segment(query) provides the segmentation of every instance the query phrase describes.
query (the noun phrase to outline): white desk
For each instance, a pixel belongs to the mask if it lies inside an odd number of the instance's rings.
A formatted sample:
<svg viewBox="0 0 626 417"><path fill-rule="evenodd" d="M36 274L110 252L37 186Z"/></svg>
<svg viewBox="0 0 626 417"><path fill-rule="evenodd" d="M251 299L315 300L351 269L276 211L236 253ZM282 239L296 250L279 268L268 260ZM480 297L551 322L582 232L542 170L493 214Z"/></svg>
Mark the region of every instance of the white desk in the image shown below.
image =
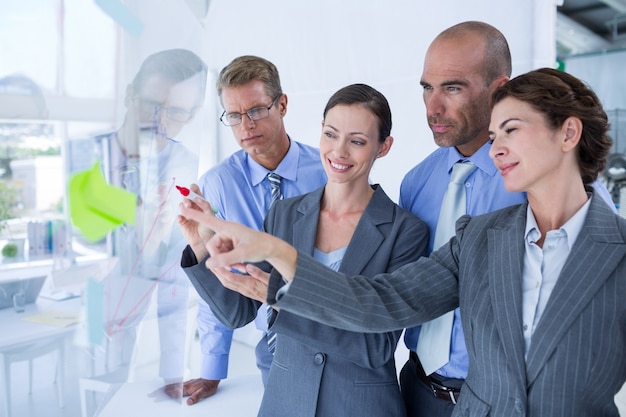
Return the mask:
<svg viewBox="0 0 626 417"><path fill-rule="evenodd" d="M1 379L0 384L3 389L0 393L4 407L4 414L11 416L11 361L31 360L39 356L56 350L58 354L57 375L57 386L59 407L63 407L64 403L63 383L64 377L65 338L77 329L76 325L61 327L22 320L23 318L53 310L76 315L80 310L81 303L79 298L57 302L39 298L36 303L26 304L24 313L16 313L12 307L0 309L0 375ZM32 363L29 363L29 393L32 388Z"/></svg>
<svg viewBox="0 0 626 417"><path fill-rule="evenodd" d="M148 395L163 386L161 382L134 382L122 384L114 389L106 402L95 415L99 417L115 417L131 415L144 415L152 417L169 417L174 416L193 417L222 416L257 417L263 393L263 387L260 375L254 375L229 378L221 382L216 394L191 406L186 405L184 398L181 402L167 398L157 401Z"/></svg>
<svg viewBox="0 0 626 417"><path fill-rule="evenodd" d="M63 301L55 301L43 299L40 297L36 303L27 304L23 313L17 313L11 308L0 309L0 351L17 347L48 338L59 336L64 334L68 335L75 331L78 326L59 327L25 321L22 318L52 310L57 310L75 314L80 313L81 303L80 298L75 298Z"/></svg>

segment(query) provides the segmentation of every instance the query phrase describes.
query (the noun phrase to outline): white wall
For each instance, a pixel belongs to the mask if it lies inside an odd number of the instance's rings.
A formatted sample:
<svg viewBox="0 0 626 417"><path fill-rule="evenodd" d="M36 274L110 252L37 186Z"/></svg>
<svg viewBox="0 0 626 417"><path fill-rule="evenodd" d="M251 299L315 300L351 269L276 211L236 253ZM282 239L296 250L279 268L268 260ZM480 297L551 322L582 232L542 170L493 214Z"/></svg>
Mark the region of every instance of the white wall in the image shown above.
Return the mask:
<svg viewBox="0 0 626 417"><path fill-rule="evenodd" d="M624 77L624 68L626 68L626 50L607 53L568 58L565 63L565 70L587 82L592 89L596 92L609 116L611 124L611 129L609 133L614 141L613 152L626 153L626 77Z"/></svg>
<svg viewBox="0 0 626 417"><path fill-rule="evenodd" d="M570 58L565 61L565 70L569 73L578 77L587 82L594 90L601 100L605 109L626 109L626 78L623 71L626 67L626 51L616 52L575 57Z"/></svg>
<svg viewBox="0 0 626 417"><path fill-rule="evenodd" d="M187 6L184 0L136 0L134 10L146 25L140 38L129 38L147 54L166 47L191 47L202 54L215 74L234 57L245 54L260 55L274 62L280 71L284 92L289 96L289 108L285 121L288 132L294 139L317 146L319 139L321 114L327 99L339 88L354 82L368 83L385 94L391 104L394 126L392 130L395 141L391 154L378 161L372 174L372 182L380 182L393 199L397 199L400 181L405 173L435 148L431 133L427 127L419 82L425 50L434 37L445 28L465 20L482 20L499 28L509 41L513 57L514 75L539 66L554 66L555 6L553 1L530 0L440 0L436 2L412 0L318 0L307 2L284 0L212 0L207 17L195 22L190 12L180 13L176 9ZM200 139L202 152L201 172L238 148L229 129L218 124L209 126ZM215 94L211 83L207 103L215 105ZM216 122L222 108L218 105L211 109L216 114L210 123Z"/></svg>

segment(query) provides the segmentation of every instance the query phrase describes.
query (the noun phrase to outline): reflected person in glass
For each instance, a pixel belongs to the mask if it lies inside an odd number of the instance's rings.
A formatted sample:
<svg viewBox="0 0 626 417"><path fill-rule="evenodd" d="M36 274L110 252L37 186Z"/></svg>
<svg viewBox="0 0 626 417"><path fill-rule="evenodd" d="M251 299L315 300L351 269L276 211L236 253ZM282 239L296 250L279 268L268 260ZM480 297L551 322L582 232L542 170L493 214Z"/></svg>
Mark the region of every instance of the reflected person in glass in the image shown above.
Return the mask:
<svg viewBox="0 0 626 417"><path fill-rule="evenodd" d="M109 169L106 174L110 182L137 195L136 225L123 225L112 233L112 254L117 262L104 281L105 334L107 339L105 369L115 372L120 381L124 381L129 372L130 360L137 341L136 329L148 310L153 293L156 289L160 353L159 376L163 378L170 395L180 398L182 394L182 380L184 368L184 352L189 286L179 265L180 253L185 246L185 241L179 229L174 224L176 210L181 198L173 183L185 183L197 178L198 156L177 139L185 126L191 122L204 101L206 86L207 66L198 55L186 49L170 49L151 54L145 59L136 75L127 87L124 102L126 111L122 125L116 132L99 138L105 150L104 155Z"/></svg>

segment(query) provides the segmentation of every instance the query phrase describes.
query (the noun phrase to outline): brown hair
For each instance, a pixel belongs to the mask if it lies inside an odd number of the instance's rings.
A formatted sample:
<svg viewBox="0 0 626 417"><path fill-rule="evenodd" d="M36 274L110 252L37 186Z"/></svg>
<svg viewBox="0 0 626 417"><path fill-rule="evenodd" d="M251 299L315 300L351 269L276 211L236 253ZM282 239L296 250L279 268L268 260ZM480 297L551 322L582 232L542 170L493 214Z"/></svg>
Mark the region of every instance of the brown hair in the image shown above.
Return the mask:
<svg viewBox="0 0 626 417"><path fill-rule="evenodd" d="M550 127L557 129L561 127L567 118L575 117L581 120L583 128L578 148L577 157L583 182L586 186L593 183L604 169L606 164L606 159L613 143L607 134L609 127L608 118L599 99L592 89L579 79L564 72L549 68L541 68L516 77L494 91L492 98L492 106L508 97L510 97L527 103L537 111L543 114Z"/></svg>
<svg viewBox="0 0 626 417"><path fill-rule="evenodd" d="M257 80L263 82L268 96L274 98L282 94L282 90L280 80L279 73L275 65L266 59L256 56L246 55L234 59L220 71L216 85L218 95L220 98L224 87L235 87L244 85Z"/></svg>
<svg viewBox="0 0 626 417"><path fill-rule="evenodd" d="M379 133L379 142L383 143L390 134L392 125L391 111L387 100L384 95L377 90L366 84L353 84L342 88L333 94L328 101L323 112L324 119L329 110L338 105L353 105L358 104L363 106L371 112L378 119Z"/></svg>

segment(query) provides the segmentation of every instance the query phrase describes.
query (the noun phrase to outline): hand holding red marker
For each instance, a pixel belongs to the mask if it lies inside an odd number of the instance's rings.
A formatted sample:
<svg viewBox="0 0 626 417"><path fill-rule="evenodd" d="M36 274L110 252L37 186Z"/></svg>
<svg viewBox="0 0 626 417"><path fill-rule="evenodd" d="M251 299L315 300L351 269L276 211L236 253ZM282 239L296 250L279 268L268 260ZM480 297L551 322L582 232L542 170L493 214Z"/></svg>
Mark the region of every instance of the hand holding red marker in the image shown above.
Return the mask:
<svg viewBox="0 0 626 417"><path fill-rule="evenodd" d="M176 185L175 187L177 188L181 195L193 201L194 201L196 197L198 197L204 200L204 198L198 194L194 192L188 188L182 186Z"/></svg>
<svg viewBox="0 0 626 417"><path fill-rule="evenodd" d="M188 188L182 186L176 185L175 187L177 188L181 195L188 199L194 202L196 198L199 198L205 201L206 201L202 196L194 192ZM213 208L213 211L216 215L219 211L216 208Z"/></svg>

